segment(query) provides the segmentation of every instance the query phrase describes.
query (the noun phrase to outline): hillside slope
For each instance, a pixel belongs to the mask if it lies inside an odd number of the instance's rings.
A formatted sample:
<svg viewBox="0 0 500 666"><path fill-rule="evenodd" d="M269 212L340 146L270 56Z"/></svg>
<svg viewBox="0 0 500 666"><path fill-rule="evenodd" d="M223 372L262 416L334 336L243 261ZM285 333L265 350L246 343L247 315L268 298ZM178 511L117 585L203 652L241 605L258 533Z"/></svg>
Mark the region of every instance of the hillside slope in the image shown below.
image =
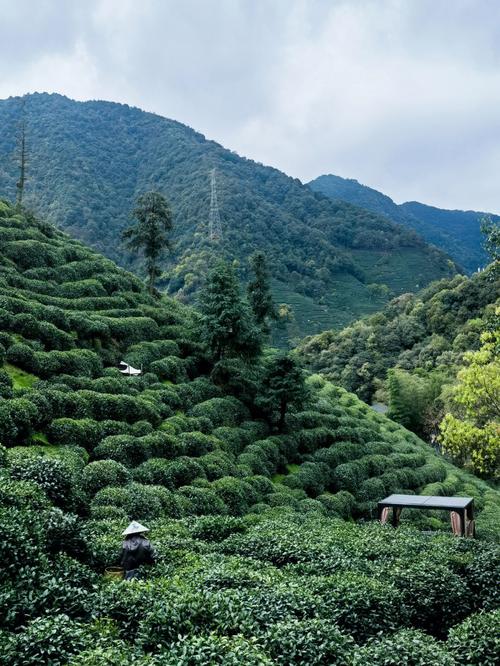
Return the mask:
<svg viewBox="0 0 500 666"><path fill-rule="evenodd" d="M493 265L471 277L457 276L450 280L442 280L432 284L418 294L406 294L391 301L381 312L353 323L341 331L327 331L322 334L305 339L299 347L299 354L312 370L320 373L368 402L374 400L388 403L394 412L398 403L398 420L421 434L435 435L438 422L442 418L447 387L454 383L458 372L464 365L464 352L479 349L481 332L498 328L498 315L496 311L500 302L500 282Z"/></svg>
<svg viewBox="0 0 500 666"><path fill-rule="evenodd" d="M309 186L315 191L323 193L336 201L346 201L381 215L394 222L414 230L429 242L449 254L457 263L470 273L486 265L488 258L482 244L483 240L480 228L480 220L486 216L500 222L499 216L475 211L445 210L415 202L409 202L398 205L388 196L353 179L345 179L331 174L321 176L310 182Z"/></svg>
<svg viewBox="0 0 500 666"><path fill-rule="evenodd" d="M379 307L387 298L384 291L367 285L384 284L394 296L454 272L445 255L427 245L414 232L348 203L335 203L275 169L244 159L178 122L123 105L105 102L75 102L58 95L37 94L0 101L0 189L12 200L15 196L18 167L15 160L20 118L25 117L28 164L25 203L52 222L124 266L140 271L140 264L122 249L119 232L130 223L130 212L137 195L149 189L159 189L171 201L175 218L175 251L167 262L169 293L191 301L215 253L238 260L244 278L249 255L256 249L266 250L280 297L287 302L299 302L300 335L324 330L325 324L336 327ZM208 235L211 169L216 168L223 237L222 242L210 242Z"/></svg>
<svg viewBox="0 0 500 666"><path fill-rule="evenodd" d="M358 399L317 376L309 378L310 400L301 410L289 414L284 432L274 432L256 411L251 387L261 369L258 361L241 376L241 366L225 381L198 339L198 314L169 298L151 299L137 278L47 224L19 214L0 201L0 442L0 556L3 562L0 577L0 663L10 665L94 666L137 664L141 666L187 666L194 663L316 666L320 663L384 664L390 651L412 655L415 662L452 666L454 656L470 652L491 658L495 641L475 643L470 636L476 626L493 637L499 620L497 590L490 583L498 573L498 548L492 543L451 537L446 515L408 512L399 531L375 524L356 525L351 518L374 518L378 498L393 491L473 495L476 503L478 536L497 539L500 495L478 479L452 467L413 434L370 409ZM131 518L148 524L158 559L144 580L130 584L104 579L100 574L116 560L123 529ZM144 370L142 377L125 377L115 366L123 358ZM420 527L437 531L422 535Z"/></svg>

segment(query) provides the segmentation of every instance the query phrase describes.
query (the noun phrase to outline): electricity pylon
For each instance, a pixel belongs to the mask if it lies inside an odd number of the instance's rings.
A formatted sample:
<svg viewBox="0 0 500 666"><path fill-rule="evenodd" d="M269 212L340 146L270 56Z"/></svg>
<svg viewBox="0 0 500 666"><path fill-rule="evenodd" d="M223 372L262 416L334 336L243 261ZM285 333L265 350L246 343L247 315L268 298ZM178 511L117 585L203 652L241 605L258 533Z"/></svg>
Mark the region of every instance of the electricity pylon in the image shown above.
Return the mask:
<svg viewBox="0 0 500 666"><path fill-rule="evenodd" d="M218 204L216 182L216 171L214 167L211 172L211 194L209 220L209 236L210 240L222 239L222 232L220 216Z"/></svg>

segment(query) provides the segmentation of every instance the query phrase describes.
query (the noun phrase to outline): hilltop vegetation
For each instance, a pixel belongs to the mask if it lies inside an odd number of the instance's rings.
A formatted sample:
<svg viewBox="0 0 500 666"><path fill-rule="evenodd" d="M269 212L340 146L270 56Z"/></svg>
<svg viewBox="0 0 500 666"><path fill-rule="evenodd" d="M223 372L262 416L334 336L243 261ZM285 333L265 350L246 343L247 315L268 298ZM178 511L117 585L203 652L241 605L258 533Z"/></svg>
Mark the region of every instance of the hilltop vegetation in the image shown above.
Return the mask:
<svg viewBox="0 0 500 666"><path fill-rule="evenodd" d="M472 437L472 430L456 432L458 421L454 421L453 446L449 447L463 463L467 461L466 449L474 450L479 444L479 429L491 419L488 461L484 458L485 450L473 454L471 464L474 469L495 476L498 472L498 413L494 376L497 372L498 348L494 341L499 329L499 284L497 268L493 262L486 270L469 278L461 276L434 283L417 295L407 294L391 301L380 313L359 321L338 332L331 331L306 339L298 352L313 370L320 373L369 402L375 400L389 405L389 415L416 432L432 438L438 436L440 420L450 409L459 415L466 407L467 417L476 428ZM454 387L457 375L470 385L459 398ZM485 380L491 389L481 398L481 385ZM448 418L448 438L450 442L452 421ZM492 378L482 377L488 372Z"/></svg>
<svg viewBox="0 0 500 666"><path fill-rule="evenodd" d="M242 158L182 124L127 106L105 102L75 102L58 95L37 94L0 102L0 188L12 201L15 197L18 168L15 158L20 115L25 114L28 165L24 204L112 259L142 274L143 265L126 251L119 241L122 230L130 225L130 214L137 196L150 189L163 193L171 203L174 220L174 250L165 266L164 288L186 301L193 301L208 267L216 257L238 260L242 278L247 279L248 258L256 250L265 250L271 268L276 302L284 301L298 309L292 334L300 336L343 324L377 309L391 294L396 295L454 273L455 268L444 254L430 247L412 231L348 203L333 202L277 170ZM210 171L216 168L223 237L219 242L210 241L208 227L210 192Z"/></svg>
<svg viewBox="0 0 500 666"><path fill-rule="evenodd" d="M246 360L237 345L210 348L201 343L200 331L212 324L209 298L201 315L167 297L153 298L136 278L49 225L0 202L0 443L0 517L2 569L0 575L1 665L41 664L78 666L191 664L400 664L404 656L413 663L445 665L494 662L498 649L498 593L494 585L500 561L497 545L500 495L485 483L447 463L417 437L319 376L311 376L302 388L301 404L291 402L282 420L275 397L288 388L271 377L283 367L268 352ZM367 521L374 518L378 498L395 492L474 495L479 541L451 537L446 514L408 514L398 532ZM128 584L103 579L103 568L116 563L122 529L131 518L147 522L160 559L143 581ZM144 371L139 377L125 377L115 368L122 359ZM298 371L292 382L301 386L302 376Z"/></svg>
<svg viewBox="0 0 500 666"><path fill-rule="evenodd" d="M329 196L332 200L349 202L383 216L392 221L414 230L426 240L450 255L458 265L470 273L474 272L488 263L488 255L484 249L480 226L481 218L488 217L499 223L500 217L486 213L474 211L446 210L416 202L408 202L398 205L389 197L352 179L346 179L333 175L323 175L308 183L313 190Z"/></svg>

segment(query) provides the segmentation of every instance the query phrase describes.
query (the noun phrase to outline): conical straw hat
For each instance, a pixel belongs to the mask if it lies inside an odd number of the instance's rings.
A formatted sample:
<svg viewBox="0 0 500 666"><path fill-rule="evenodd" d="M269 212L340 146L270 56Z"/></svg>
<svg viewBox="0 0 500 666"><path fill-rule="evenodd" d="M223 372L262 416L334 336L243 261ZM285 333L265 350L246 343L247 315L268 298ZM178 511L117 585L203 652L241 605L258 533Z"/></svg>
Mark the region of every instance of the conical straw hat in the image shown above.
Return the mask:
<svg viewBox="0 0 500 666"><path fill-rule="evenodd" d="M122 534L124 536L141 533L148 532L149 530L148 528L142 525L138 522L136 521L132 521Z"/></svg>

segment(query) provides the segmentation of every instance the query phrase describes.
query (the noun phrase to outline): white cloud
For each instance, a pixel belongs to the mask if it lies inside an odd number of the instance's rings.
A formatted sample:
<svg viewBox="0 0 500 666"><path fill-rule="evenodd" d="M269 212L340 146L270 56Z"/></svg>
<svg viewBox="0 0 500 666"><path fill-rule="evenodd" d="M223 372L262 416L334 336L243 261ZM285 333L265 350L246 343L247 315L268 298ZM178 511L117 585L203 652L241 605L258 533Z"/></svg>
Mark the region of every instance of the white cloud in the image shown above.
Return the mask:
<svg viewBox="0 0 500 666"><path fill-rule="evenodd" d="M327 171L354 178L387 192L397 200L416 199L437 205L500 211L497 178L500 168L500 122L497 118L500 99L500 4L494 0L350 0L91 0L82 3L48 0L44 2L0 0L3 33L9 36L0 43L0 93L2 97L37 89L61 92L78 99L101 98L130 103L185 122L232 149L306 180Z"/></svg>

